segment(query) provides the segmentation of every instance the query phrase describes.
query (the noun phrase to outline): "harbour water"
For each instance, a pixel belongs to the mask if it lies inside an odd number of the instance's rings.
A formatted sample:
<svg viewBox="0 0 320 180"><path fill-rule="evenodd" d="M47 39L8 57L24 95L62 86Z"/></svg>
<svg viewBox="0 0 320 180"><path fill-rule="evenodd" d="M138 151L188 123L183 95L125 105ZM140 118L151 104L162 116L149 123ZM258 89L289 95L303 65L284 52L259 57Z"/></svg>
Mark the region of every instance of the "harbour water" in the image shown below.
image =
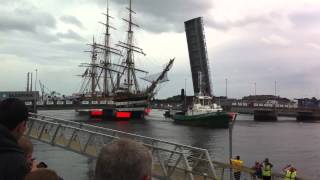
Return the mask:
<svg viewBox="0 0 320 180"><path fill-rule="evenodd" d="M280 117L278 122L254 122L252 115L238 115L233 131L233 155L240 155L246 166L252 166L255 160L262 161L267 156L274 165L274 171L280 172L282 168L288 164L294 165L298 169L298 174L307 179L316 180L320 178L320 172L318 167L320 159L320 155L319 151L320 147L320 122L308 123L297 123L294 118L288 117ZM156 138L208 149L213 159L219 161L228 162L228 158L229 146L228 147L229 134L227 129L212 129L200 127L192 127L174 124L171 119L164 119L163 115L164 111L158 110L153 110L151 114L147 116L146 121L121 121L117 122L111 121L105 121L89 119L85 116L79 116L73 111L70 110L66 111L40 111L39 113L70 120L76 121L87 122L91 124ZM77 154L62 149L38 142L35 142L35 157L40 160L45 161L51 168L56 170L64 179L75 180L86 180L91 173L88 169L93 169L93 164L92 160Z"/></svg>

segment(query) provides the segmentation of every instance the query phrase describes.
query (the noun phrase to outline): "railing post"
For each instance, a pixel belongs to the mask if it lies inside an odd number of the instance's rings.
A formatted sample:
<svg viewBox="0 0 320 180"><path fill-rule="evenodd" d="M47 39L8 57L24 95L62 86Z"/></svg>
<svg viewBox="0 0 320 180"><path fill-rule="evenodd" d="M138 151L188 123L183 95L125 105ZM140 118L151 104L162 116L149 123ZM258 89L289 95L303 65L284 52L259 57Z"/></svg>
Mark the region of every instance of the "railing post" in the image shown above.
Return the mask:
<svg viewBox="0 0 320 180"><path fill-rule="evenodd" d="M233 128L236 118L237 114L233 115L235 116L229 124L229 161L230 165L231 165L231 164L230 160L232 159L233 153L232 155L233 150L232 145L232 135L233 137L232 132ZM230 180L234 179L231 177L233 177L232 174L233 176L232 170L232 166L231 166L230 167Z"/></svg>
<svg viewBox="0 0 320 180"><path fill-rule="evenodd" d="M57 134L60 129L61 125L62 124L58 124L58 125L55 131L51 141L51 144L54 145Z"/></svg>

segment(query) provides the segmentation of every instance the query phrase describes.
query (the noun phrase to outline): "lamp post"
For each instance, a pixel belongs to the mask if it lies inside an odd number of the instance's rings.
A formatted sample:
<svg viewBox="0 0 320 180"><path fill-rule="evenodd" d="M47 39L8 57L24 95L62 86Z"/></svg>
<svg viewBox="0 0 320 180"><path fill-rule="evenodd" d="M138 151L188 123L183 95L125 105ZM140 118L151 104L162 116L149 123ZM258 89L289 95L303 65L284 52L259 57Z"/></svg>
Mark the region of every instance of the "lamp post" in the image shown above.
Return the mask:
<svg viewBox="0 0 320 180"><path fill-rule="evenodd" d="M226 85L225 89L226 99L228 95L228 90L227 92L228 88L227 90L228 86L228 79L226 77L225 82L225 87Z"/></svg>
<svg viewBox="0 0 320 180"><path fill-rule="evenodd" d="M37 71L39 70L35 69L35 74L36 72L35 77L35 82L34 84L35 88L35 92L37 89Z"/></svg>
<svg viewBox="0 0 320 180"><path fill-rule="evenodd" d="M231 161L233 154L233 152L232 154L233 150L232 145L233 144L232 135L233 128L236 118L237 114L234 114L233 120L229 122L229 162L231 166L231 164L230 159ZM232 168L230 167L230 180L234 179L233 178Z"/></svg>
<svg viewBox="0 0 320 180"><path fill-rule="evenodd" d="M277 96L277 80L276 82L275 80L274 85L275 96Z"/></svg>
<svg viewBox="0 0 320 180"><path fill-rule="evenodd" d="M186 89L187 91L186 86L186 80L187 80L185 77L185 89L184 94L185 92L184 97L184 106L187 110L187 93Z"/></svg>
<svg viewBox="0 0 320 180"><path fill-rule="evenodd" d="M254 93L256 97L256 82L254 82Z"/></svg>

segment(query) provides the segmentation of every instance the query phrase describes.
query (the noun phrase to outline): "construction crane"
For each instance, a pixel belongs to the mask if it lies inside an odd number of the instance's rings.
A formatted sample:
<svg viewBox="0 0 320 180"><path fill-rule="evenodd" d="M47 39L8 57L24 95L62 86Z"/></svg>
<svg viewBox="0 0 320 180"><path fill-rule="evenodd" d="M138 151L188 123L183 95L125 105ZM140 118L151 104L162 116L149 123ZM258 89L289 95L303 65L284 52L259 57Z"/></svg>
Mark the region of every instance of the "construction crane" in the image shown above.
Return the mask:
<svg viewBox="0 0 320 180"><path fill-rule="evenodd" d="M54 98L61 95L62 94L56 91L53 91L48 88L39 80L39 83L41 91L41 100L43 101Z"/></svg>

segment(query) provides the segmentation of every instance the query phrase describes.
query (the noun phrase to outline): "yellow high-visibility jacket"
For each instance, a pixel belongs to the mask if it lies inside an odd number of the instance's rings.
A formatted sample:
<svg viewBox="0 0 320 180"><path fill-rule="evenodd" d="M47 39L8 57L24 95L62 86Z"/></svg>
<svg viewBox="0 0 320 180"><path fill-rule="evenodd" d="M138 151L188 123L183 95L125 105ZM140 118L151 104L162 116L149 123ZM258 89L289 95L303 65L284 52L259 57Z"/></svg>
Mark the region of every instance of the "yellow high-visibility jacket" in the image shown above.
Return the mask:
<svg viewBox="0 0 320 180"><path fill-rule="evenodd" d="M290 170L287 170L285 176L284 180L295 180L297 175L297 172L295 171L291 172Z"/></svg>
<svg viewBox="0 0 320 180"><path fill-rule="evenodd" d="M264 162L263 164L262 171L262 176L271 176L271 172L272 174L271 169L271 165L267 164L267 166Z"/></svg>
<svg viewBox="0 0 320 180"><path fill-rule="evenodd" d="M232 159L231 160L231 166L232 164L234 168L234 172L239 172L243 164L243 161L242 160Z"/></svg>

